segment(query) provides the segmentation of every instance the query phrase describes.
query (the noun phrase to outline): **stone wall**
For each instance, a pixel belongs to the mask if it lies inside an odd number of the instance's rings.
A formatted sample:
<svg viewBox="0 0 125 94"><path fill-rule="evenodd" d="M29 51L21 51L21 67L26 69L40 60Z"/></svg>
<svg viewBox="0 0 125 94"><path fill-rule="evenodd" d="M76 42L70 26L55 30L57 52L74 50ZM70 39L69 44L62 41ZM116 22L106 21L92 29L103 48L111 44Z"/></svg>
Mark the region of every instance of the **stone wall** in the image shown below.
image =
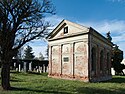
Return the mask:
<svg viewBox="0 0 125 94"><path fill-rule="evenodd" d="M77 79L81 80L88 81L88 43L81 40L82 41L77 41L77 42L75 41L71 43L62 44L54 45L51 47L50 46L51 54L52 54L50 59L52 60L52 64L51 62L50 67L51 68L49 76L54 77L56 77L68 79L70 78L71 79Z"/></svg>
<svg viewBox="0 0 125 94"><path fill-rule="evenodd" d="M98 36L94 35L91 35L90 38L90 47L89 54L90 52L89 56L91 59L89 63L90 79L90 80L95 82L98 81L102 81L107 80L112 78L111 75L111 53L112 49L111 45L109 45L107 41L102 37L102 39L99 39ZM96 60L97 61L93 63L95 63L95 68L96 69L92 70L92 51L93 47L95 51L95 55L94 57Z"/></svg>

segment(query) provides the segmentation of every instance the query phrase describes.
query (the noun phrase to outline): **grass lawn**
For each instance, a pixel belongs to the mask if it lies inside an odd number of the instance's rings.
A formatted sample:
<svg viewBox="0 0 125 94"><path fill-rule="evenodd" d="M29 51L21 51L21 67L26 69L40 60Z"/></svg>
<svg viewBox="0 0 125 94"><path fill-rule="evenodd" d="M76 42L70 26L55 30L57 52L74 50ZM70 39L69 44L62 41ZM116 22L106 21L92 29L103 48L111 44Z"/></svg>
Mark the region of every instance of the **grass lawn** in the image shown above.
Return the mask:
<svg viewBox="0 0 125 94"><path fill-rule="evenodd" d="M112 80L111 81L96 83L86 83L79 81L64 80L58 79L48 78L46 73L42 74L20 73L11 73L11 86L14 88L10 91L3 91L0 85L0 94L125 94L125 76L114 76Z"/></svg>

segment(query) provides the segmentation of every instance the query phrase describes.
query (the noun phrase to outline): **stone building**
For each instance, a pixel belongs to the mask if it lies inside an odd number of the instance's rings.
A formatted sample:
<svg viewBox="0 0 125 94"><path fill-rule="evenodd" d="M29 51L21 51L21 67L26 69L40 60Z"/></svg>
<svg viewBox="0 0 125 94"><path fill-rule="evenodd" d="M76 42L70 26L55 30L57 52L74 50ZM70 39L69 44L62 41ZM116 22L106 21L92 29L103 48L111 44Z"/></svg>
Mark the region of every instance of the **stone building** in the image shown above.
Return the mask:
<svg viewBox="0 0 125 94"><path fill-rule="evenodd" d="M59 78L70 79L81 80L87 82L94 82L108 80L112 78L111 73L111 53L112 45L111 41L106 38L99 33L91 27L87 27L65 20L63 20L50 34L48 37L49 47L49 77Z"/></svg>

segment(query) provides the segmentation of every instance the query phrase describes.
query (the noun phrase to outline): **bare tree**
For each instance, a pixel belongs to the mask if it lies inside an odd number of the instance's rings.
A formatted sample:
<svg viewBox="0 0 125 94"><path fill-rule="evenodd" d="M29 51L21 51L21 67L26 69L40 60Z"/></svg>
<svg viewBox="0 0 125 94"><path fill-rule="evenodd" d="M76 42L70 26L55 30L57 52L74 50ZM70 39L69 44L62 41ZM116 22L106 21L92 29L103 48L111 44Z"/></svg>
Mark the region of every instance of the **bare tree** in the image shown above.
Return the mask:
<svg viewBox="0 0 125 94"><path fill-rule="evenodd" d="M17 53L19 48L20 48L25 44L30 41L35 39L42 38L48 33L47 30L47 29L50 25L49 23L45 21L45 17L49 14L55 14L55 9L53 6L52 2L49 0L0 0L0 57L2 66L1 73L1 84L3 89L6 90L10 89L10 63L12 60L13 56ZM41 2L38 2L39 1Z"/></svg>

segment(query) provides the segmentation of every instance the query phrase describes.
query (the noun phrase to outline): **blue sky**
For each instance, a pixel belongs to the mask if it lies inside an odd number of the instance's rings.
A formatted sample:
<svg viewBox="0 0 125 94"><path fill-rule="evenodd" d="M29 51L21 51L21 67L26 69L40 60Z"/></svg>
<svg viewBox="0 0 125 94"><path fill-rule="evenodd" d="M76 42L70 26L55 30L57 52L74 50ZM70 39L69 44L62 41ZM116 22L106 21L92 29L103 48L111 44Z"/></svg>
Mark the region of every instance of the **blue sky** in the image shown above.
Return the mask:
<svg viewBox="0 0 125 94"><path fill-rule="evenodd" d="M51 23L54 27L60 22L64 19L77 23L82 25L89 26L93 27L95 29L100 33L105 36L108 31L110 31L113 39L112 41L118 45L121 50L125 51L125 0L52 0L53 3L56 8L56 15L47 17L46 20L50 21ZM47 43L40 40L39 42L38 40L29 44L32 46L35 53L35 55L39 56L37 55L39 54L37 53L42 52L44 55L45 53Z"/></svg>
<svg viewBox="0 0 125 94"><path fill-rule="evenodd" d="M111 20L112 20L116 19L121 20L125 19L125 12L124 14L125 9L125 5L124 0L53 0L54 5L56 6L57 14L59 16L60 16L70 19L74 21L76 21L76 20L84 22L85 21L98 21L106 19Z"/></svg>

